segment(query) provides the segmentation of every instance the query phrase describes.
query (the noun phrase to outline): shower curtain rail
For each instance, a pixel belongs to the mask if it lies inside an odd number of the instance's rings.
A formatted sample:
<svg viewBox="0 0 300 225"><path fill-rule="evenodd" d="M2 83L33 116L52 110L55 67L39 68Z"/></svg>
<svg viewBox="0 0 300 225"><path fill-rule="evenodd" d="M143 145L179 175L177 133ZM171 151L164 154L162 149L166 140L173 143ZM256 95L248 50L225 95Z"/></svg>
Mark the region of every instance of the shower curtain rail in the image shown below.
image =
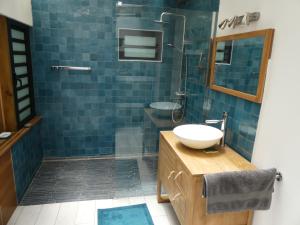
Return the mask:
<svg viewBox="0 0 300 225"><path fill-rule="evenodd" d="M66 70L81 71L90 71L92 70L91 67L81 67L67 66L63 66L57 65L59 66L51 66L51 69L54 70Z"/></svg>

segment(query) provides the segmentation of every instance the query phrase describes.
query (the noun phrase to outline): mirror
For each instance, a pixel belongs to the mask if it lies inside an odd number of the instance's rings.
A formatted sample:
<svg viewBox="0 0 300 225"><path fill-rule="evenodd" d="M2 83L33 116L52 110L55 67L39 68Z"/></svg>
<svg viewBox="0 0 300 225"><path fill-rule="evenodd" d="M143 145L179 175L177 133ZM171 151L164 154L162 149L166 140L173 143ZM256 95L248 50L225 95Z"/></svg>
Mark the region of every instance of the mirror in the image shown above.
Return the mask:
<svg viewBox="0 0 300 225"><path fill-rule="evenodd" d="M228 36L216 37L213 44L213 49L211 69L210 80L210 88L215 90L251 101L261 103L262 99L264 85L268 62L271 54L271 50L274 31L273 29L267 29L252 32L230 35Z"/></svg>

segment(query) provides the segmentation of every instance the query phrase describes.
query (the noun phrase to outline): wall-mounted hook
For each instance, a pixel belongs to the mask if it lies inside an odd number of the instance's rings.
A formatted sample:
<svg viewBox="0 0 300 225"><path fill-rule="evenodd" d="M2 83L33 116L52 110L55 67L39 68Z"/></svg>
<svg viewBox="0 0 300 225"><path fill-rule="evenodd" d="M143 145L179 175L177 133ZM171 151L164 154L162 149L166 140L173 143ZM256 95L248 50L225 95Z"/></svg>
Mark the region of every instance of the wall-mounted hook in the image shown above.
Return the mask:
<svg viewBox="0 0 300 225"><path fill-rule="evenodd" d="M281 181L283 180L283 177L281 172L277 172L276 175L276 180L280 182Z"/></svg>

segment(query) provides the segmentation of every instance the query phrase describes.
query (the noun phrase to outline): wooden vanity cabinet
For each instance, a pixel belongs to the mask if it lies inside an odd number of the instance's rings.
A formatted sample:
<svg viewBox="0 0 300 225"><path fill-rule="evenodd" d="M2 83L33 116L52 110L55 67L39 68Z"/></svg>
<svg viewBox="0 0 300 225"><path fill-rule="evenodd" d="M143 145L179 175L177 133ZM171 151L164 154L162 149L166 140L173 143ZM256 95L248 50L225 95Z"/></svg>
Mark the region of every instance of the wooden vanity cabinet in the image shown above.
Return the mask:
<svg viewBox="0 0 300 225"><path fill-rule="evenodd" d="M0 155L0 224L2 225L6 225L14 211L17 205L15 186L14 181L13 168L11 156L11 151L7 151Z"/></svg>
<svg viewBox="0 0 300 225"><path fill-rule="evenodd" d="M157 194L158 202L165 202L170 201L181 225L250 225L252 222L252 211L235 212L214 214L207 215L206 210L206 199L202 197L203 179L203 174L230 171L248 170L256 168L253 165L229 148L222 149L216 153L206 153L202 151L190 149L182 145L171 131L161 132L160 141L158 173ZM168 196L161 195L161 189L162 185Z"/></svg>

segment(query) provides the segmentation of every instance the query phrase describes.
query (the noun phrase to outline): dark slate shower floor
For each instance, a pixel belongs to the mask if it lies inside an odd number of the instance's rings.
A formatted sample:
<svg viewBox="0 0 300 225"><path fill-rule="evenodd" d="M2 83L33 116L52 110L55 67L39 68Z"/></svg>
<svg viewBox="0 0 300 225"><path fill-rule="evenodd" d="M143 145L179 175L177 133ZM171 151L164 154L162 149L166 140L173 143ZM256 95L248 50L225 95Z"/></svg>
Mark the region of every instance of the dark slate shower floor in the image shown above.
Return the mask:
<svg viewBox="0 0 300 225"><path fill-rule="evenodd" d="M72 160L50 161L44 161L25 194L20 205L30 205L85 200L102 199L151 195L156 194L157 156L129 159L94 159Z"/></svg>

